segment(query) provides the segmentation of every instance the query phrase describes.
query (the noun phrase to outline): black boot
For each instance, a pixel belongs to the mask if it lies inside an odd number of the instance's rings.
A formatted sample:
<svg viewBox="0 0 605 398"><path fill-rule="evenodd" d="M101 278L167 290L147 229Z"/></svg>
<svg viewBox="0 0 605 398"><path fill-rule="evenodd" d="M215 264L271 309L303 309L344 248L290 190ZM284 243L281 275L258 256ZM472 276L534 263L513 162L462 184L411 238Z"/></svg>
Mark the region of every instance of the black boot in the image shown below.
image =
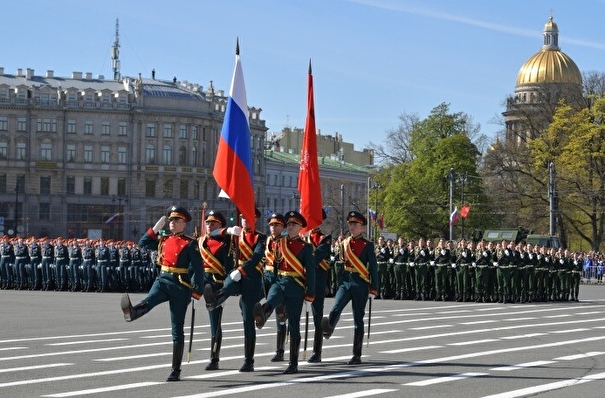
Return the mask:
<svg viewBox="0 0 605 398"><path fill-rule="evenodd" d="M130 322L142 316L147 313L150 309L145 301L143 301L133 307L130 300L128 294L123 294L121 300L121 308L123 312L125 320L128 322Z"/></svg>
<svg viewBox="0 0 605 398"><path fill-rule="evenodd" d="M284 360L284 347L285 343L286 333L285 329L283 330L278 330L277 335L276 352L275 356L271 359L271 362L280 362Z"/></svg>
<svg viewBox="0 0 605 398"><path fill-rule="evenodd" d="M300 337L296 338L291 337L290 342L290 358L289 365L284 372L284 374L293 374L298 372L298 359L300 343Z"/></svg>
<svg viewBox="0 0 605 398"><path fill-rule="evenodd" d="M220 289L215 295L210 284L206 284L204 287L203 295L206 303L206 307L210 312L219 306L225 301L227 297L221 294Z"/></svg>
<svg viewBox="0 0 605 398"><path fill-rule="evenodd" d="M261 305L260 303L256 303L253 310L255 322L258 329L261 329L272 312L271 306L266 303Z"/></svg>
<svg viewBox="0 0 605 398"><path fill-rule="evenodd" d="M184 348L184 343L178 343L174 342L173 345L173 352L172 365L171 372L165 381L179 381L181 372L181 365Z"/></svg>
<svg viewBox="0 0 605 398"><path fill-rule="evenodd" d="M307 362L312 363L317 363L321 362L321 355L323 342L323 338L321 329L316 329L314 335L313 355L309 358Z"/></svg>
<svg viewBox="0 0 605 398"><path fill-rule="evenodd" d="M250 338L245 338L244 344L245 348L245 361L243 365L239 370L241 372L254 372L254 361L255 343L256 337L252 337Z"/></svg>
<svg viewBox="0 0 605 398"><path fill-rule="evenodd" d="M211 359L210 363L206 366L205 370L210 371L219 369L218 362L219 364L219 359L222 340L222 332L219 332L217 335L211 338Z"/></svg>
<svg viewBox="0 0 605 398"><path fill-rule="evenodd" d="M333 332L336 324L338 320L337 318L338 318L336 314L332 312L330 312L329 317L323 317L321 324L322 333L324 338L329 339Z"/></svg>
<svg viewBox="0 0 605 398"><path fill-rule="evenodd" d="M363 339L364 335L364 329L358 330L356 329L354 333L353 352L353 357L349 360L347 364L352 365L361 364L361 356Z"/></svg>

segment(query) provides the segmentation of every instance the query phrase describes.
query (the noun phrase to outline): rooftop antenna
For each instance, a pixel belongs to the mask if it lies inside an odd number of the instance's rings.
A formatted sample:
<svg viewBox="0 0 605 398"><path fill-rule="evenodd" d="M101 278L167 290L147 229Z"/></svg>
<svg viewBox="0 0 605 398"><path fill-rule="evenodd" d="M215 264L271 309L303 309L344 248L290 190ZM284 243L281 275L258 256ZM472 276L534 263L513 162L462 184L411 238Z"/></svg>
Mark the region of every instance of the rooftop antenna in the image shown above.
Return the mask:
<svg viewBox="0 0 605 398"><path fill-rule="evenodd" d="M114 74L114 80L117 81L121 80L120 66L119 53L120 44L119 43L119 19L116 19L115 41L111 48L112 60L112 67Z"/></svg>

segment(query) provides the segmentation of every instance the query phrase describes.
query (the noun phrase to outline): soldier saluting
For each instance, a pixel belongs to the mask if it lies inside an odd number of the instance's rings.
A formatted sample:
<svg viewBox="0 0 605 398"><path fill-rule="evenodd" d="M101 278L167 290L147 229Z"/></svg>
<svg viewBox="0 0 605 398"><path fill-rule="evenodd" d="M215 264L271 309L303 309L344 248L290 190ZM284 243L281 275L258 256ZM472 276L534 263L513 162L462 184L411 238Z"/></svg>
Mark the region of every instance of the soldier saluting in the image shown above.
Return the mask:
<svg viewBox="0 0 605 398"><path fill-rule="evenodd" d="M168 210L167 215L160 218L153 228L150 228L140 240L138 245L158 251L158 264L161 268L161 272L155 280L146 298L132 307L128 294L124 294L121 299L121 307L126 321L130 322L142 316L161 303L169 301L172 324L173 356L172 361L172 369L166 381L180 381L181 366L184 344L184 325L187 308L192 296L196 299L201 298L202 280L202 262L197 243L194 239L183 234L187 222L191 221L191 216L187 210L182 207L173 206ZM168 218L170 234L165 236L159 235Z"/></svg>
<svg viewBox="0 0 605 398"><path fill-rule="evenodd" d="M345 263L342 279L335 296L335 301L328 317L323 317L321 326L324 338L328 339L332 334L343 310L350 300L352 304L354 324L353 356L347 364L361 364L362 343L364 334L364 323L363 319L368 298L374 298L378 291L379 285L376 256L373 243L363 237L363 234L367 220L362 214L356 211L352 211L347 215L347 220L350 236L343 241L341 250Z"/></svg>

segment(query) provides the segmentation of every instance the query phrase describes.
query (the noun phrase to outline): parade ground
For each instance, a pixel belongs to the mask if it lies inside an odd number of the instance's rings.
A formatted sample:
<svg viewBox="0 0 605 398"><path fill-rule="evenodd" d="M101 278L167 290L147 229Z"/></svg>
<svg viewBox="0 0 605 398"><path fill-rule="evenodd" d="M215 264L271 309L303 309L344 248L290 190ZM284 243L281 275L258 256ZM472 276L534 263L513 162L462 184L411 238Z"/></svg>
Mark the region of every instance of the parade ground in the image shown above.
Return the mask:
<svg viewBox="0 0 605 398"><path fill-rule="evenodd" d="M204 371L209 359L210 338L207 312L201 300L197 305L191 360L187 363L191 306L187 315L185 352L180 382L167 382L172 352L168 304L160 305L136 322L126 323L119 306L120 293L84 293L0 290L0 397L219 397L312 397L316 398L355 397L450 397L454 398L517 397L602 397L605 384L605 287L597 285L581 285L579 302L560 302L513 304L421 301L373 300L369 345L364 337L362 364L357 366L346 365L352 354L352 318L347 307L332 337L324 342L322 364L309 364L304 361L302 341L298 374L282 375L288 361L274 364L270 361L275 349L276 333L274 315L257 334L255 373L238 373L243 361L243 334L237 297L227 300L223 317L223 343L218 371ZM314 333L310 322L307 357L311 355ZM145 294L132 294L133 302L143 298ZM334 300L328 297L326 304L328 311Z"/></svg>

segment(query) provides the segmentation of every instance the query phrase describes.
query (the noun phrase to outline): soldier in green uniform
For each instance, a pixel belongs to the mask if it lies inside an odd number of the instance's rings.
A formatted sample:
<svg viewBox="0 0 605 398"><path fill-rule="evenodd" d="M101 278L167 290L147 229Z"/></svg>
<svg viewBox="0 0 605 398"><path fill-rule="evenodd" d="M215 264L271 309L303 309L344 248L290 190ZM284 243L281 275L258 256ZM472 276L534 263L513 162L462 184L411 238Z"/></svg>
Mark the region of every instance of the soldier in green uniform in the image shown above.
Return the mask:
<svg viewBox="0 0 605 398"><path fill-rule="evenodd" d="M435 252L434 262L435 266L435 276L434 283L435 295L434 300L445 301L447 300L446 291L446 287L447 267L450 267L452 261L450 251L446 245L445 239L441 238L438 243Z"/></svg>
<svg viewBox="0 0 605 398"><path fill-rule="evenodd" d="M499 303L508 303L511 294L510 279L510 266L513 253L511 243L505 240L501 242L500 250L497 253L497 258L494 259L494 264L496 268L497 282L498 289L497 294Z"/></svg>
<svg viewBox="0 0 605 398"><path fill-rule="evenodd" d="M429 286L428 269L430 261L433 261L428 247L424 238L420 238L418 242L418 246L415 250L415 257L413 263L416 270L416 295L415 300L425 300L429 298Z"/></svg>
<svg viewBox="0 0 605 398"><path fill-rule="evenodd" d="M237 267L229 273L222 288L215 293L207 284L204 289L204 296L208 309L212 310L223 303L229 296L240 296L239 304L243 320L244 332L244 346L245 360L239 372L254 372L254 358L256 339L256 331L254 323L254 305L264 296L263 281L263 260L266 242L266 235L254 230L241 213L241 228L232 232L233 235L239 235L238 244L238 258ZM256 208L256 217L260 217L260 212Z"/></svg>
<svg viewBox="0 0 605 398"><path fill-rule="evenodd" d="M226 220L222 213L210 210L206 216L205 220L206 234L198 239L198 245L203 262L204 274L204 290L205 296L208 296L208 289L212 292L217 292L223 285L228 274L232 271L234 260L232 254L234 240L229 232L233 234L239 234L238 227L226 228ZM217 306L213 308L205 297L206 306L209 311L209 315L211 339L210 361L205 369L209 371L219 369L219 363L222 340L222 329L221 322L223 310L223 306Z"/></svg>
<svg viewBox="0 0 605 398"><path fill-rule="evenodd" d="M344 238L341 233L336 242L334 242L332 249L332 254L331 259L332 263L330 278L330 295L333 297L337 291L344 268L344 264L340 251L341 244Z"/></svg>
<svg viewBox="0 0 605 398"><path fill-rule="evenodd" d="M316 279L315 284L315 296L312 305L312 311L314 327L314 334L313 353L307 362L312 363L321 362L321 354L323 342L321 323L323 316L324 309L325 293L330 265L328 258L331 252L332 240L331 236L322 233L320 227L315 227L309 235L308 242L313 246L316 267L315 272ZM327 215L323 208L321 213L324 221Z"/></svg>
<svg viewBox="0 0 605 398"><path fill-rule="evenodd" d="M469 270L474 262L476 264L476 259L473 245L475 244L470 240L467 244L464 238L461 242L460 249L455 263L456 271L456 282L458 295L457 300L459 302L463 302L470 301L471 296L470 274Z"/></svg>
<svg viewBox="0 0 605 398"><path fill-rule="evenodd" d="M476 294L476 302L487 302L488 298L486 295L487 275L487 267L492 261L492 244L490 241L485 247L485 242L482 241L477 244L476 261L475 263L476 269L475 273L476 277L476 281L475 285L476 289L475 296Z"/></svg>
<svg viewBox="0 0 605 398"><path fill-rule="evenodd" d="M378 237L378 242L376 246L376 257L378 268L378 272L380 279L380 296L376 298L384 299L388 293L390 283L389 279L388 268L388 264L391 257L391 252L383 236Z"/></svg>
<svg viewBox="0 0 605 398"><path fill-rule="evenodd" d="M395 294L394 299L399 300L399 299L404 300L407 296L408 292L406 284L406 277L408 273L408 250L403 237L399 236L397 245L395 246L393 254L395 282Z"/></svg>
<svg viewBox="0 0 605 398"><path fill-rule="evenodd" d="M254 317L256 325L259 329L263 327L267 319L275 309L279 321L285 323L287 318L290 335L290 356L289 365L283 373L287 374L298 373L298 359L300 344L300 318L304 302L309 309L315 295L315 263L312 246L300 238L300 232L307 224L305 219L299 212L291 211L285 214L286 222L287 236L279 240L276 257L276 264L279 264L277 271L277 277L267 296L267 300L263 305L259 301L254 308Z"/></svg>
<svg viewBox="0 0 605 398"><path fill-rule="evenodd" d="M572 301L579 301L579 288L582 275L583 267L583 260L582 256L578 253L574 252L571 263L572 263L571 277L570 286L570 295Z"/></svg>
<svg viewBox="0 0 605 398"><path fill-rule="evenodd" d="M419 290L417 289L416 280L416 269L414 261L416 256L415 249L416 248L414 240L410 240L407 245L407 252L408 256L406 262L407 260L407 269L406 280L405 284L408 292L408 297L406 298L412 299L416 298Z"/></svg>
<svg viewBox="0 0 605 398"><path fill-rule="evenodd" d="M379 289L378 268L373 243L364 238L363 234L367 220L362 214L356 211L348 212L347 220L350 236L344 240L341 249L344 254L345 268L341 283L336 294L333 306L328 317L323 317L322 326L323 335L327 339L331 336L346 305L351 301L354 321L353 356L348 363L352 365L361 363L362 345L364 333L364 319L365 309L368 299L374 298Z"/></svg>
<svg viewBox="0 0 605 398"><path fill-rule="evenodd" d="M265 270L264 274L265 288L265 295L270 289L271 285L275 282L277 276L276 267L280 265L275 262L278 242L284 235L282 234L286 225L286 221L283 215L278 213L273 213L269 219L268 223L270 233L267 238L265 249ZM276 320L277 333L276 340L276 354L271 358L271 362L280 362L284 360L284 352L286 336L286 325Z"/></svg>
<svg viewBox="0 0 605 398"><path fill-rule="evenodd" d="M185 208L173 206L168 211L166 215L160 218L153 228L150 228L140 240L138 245L159 251L158 263L161 267L161 272L156 279L145 299L133 307L127 293L122 296L120 304L125 320L129 322L139 318L161 303L168 301L171 315L173 348L172 369L166 381L180 381L181 366L184 344L184 325L187 308L192 297L199 300L201 296L202 278L202 264L197 242L193 239L183 234L186 224L191 220L191 216ZM168 218L170 234L165 236L159 235Z"/></svg>

